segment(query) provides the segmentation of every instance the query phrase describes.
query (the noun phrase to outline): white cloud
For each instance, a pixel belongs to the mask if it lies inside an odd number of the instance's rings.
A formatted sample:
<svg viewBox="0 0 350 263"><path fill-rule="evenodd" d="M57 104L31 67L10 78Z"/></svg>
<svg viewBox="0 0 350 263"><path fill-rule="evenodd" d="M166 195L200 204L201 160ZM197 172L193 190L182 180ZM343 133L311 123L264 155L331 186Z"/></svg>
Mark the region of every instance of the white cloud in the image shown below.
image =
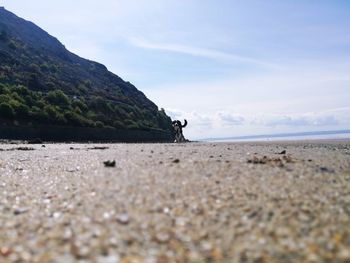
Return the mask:
<svg viewBox="0 0 350 263"><path fill-rule="evenodd" d="M216 115L222 126L235 126L247 124L246 121L245 117L239 115L234 113L219 111Z"/></svg>
<svg viewBox="0 0 350 263"><path fill-rule="evenodd" d="M330 115L325 112L318 113L311 113L288 115L268 115L262 116L258 119L255 118L252 122L253 124L266 126L273 127L299 127L297 126L306 127L319 127L321 128L325 126L336 126L340 123L336 115Z"/></svg>
<svg viewBox="0 0 350 263"><path fill-rule="evenodd" d="M251 64L259 66L267 67L272 68L279 68L279 66L275 64L268 62L231 53L200 47L176 44L162 43L151 42L144 39L134 37L129 39L131 44L137 47L148 49L159 50L180 53L188 55L207 58L217 60L224 60L233 62L237 62L247 64Z"/></svg>

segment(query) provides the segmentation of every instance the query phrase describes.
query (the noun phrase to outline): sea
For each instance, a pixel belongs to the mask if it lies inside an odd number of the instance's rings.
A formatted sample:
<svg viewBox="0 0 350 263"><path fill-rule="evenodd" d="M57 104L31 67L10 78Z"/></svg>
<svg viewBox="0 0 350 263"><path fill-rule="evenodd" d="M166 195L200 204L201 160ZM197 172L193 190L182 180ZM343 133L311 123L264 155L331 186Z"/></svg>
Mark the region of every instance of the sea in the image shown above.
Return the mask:
<svg viewBox="0 0 350 263"><path fill-rule="evenodd" d="M350 130L338 130L336 131L325 131L307 132L291 133L269 134L258 135L238 136L233 137L215 138L209 138L200 140L198 141L217 142L248 142L253 141L251 142L258 141L265 142L272 141L290 141L313 140L350 140Z"/></svg>

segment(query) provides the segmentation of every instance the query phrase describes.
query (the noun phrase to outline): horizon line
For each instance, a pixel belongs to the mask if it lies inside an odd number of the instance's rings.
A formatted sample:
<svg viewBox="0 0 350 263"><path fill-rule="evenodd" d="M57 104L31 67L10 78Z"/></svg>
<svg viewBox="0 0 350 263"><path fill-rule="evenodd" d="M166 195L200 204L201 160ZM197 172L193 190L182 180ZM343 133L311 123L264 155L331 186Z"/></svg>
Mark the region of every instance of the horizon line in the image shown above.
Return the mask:
<svg viewBox="0 0 350 263"><path fill-rule="evenodd" d="M350 129L345 129L343 130L320 131L316 131L310 132L311 131L305 132L285 133L268 134L248 135L241 136L221 137L214 137L210 138L198 139L198 141L214 141L235 140L256 139L270 138L268 137L275 138L291 137L294 136L296 137L301 136L324 135L348 134L350 134Z"/></svg>

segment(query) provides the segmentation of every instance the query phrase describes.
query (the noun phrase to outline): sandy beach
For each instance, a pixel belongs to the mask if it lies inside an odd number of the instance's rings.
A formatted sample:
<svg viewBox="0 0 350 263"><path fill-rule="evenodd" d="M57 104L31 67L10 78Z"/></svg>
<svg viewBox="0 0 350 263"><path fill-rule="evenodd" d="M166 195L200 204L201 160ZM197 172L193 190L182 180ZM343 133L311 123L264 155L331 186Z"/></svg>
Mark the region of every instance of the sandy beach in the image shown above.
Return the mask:
<svg viewBox="0 0 350 263"><path fill-rule="evenodd" d="M298 142L148 144L0 144L0 262L91 262L104 263L121 262L125 263L148 262L162 263L179 262L350 262L350 141L305 141Z"/></svg>

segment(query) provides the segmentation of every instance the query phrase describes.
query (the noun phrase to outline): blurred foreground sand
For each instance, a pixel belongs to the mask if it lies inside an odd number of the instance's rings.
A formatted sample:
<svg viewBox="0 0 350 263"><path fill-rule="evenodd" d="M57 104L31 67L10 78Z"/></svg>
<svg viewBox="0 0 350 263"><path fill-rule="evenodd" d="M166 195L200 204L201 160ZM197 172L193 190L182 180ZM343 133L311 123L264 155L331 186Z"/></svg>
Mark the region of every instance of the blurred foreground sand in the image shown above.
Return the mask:
<svg viewBox="0 0 350 263"><path fill-rule="evenodd" d="M318 141L312 142L234 143L142 144L66 144L24 145L0 144L0 262L155 262L159 263L174 262L350 262L350 141ZM115 167L105 167L104 162L115 160Z"/></svg>

